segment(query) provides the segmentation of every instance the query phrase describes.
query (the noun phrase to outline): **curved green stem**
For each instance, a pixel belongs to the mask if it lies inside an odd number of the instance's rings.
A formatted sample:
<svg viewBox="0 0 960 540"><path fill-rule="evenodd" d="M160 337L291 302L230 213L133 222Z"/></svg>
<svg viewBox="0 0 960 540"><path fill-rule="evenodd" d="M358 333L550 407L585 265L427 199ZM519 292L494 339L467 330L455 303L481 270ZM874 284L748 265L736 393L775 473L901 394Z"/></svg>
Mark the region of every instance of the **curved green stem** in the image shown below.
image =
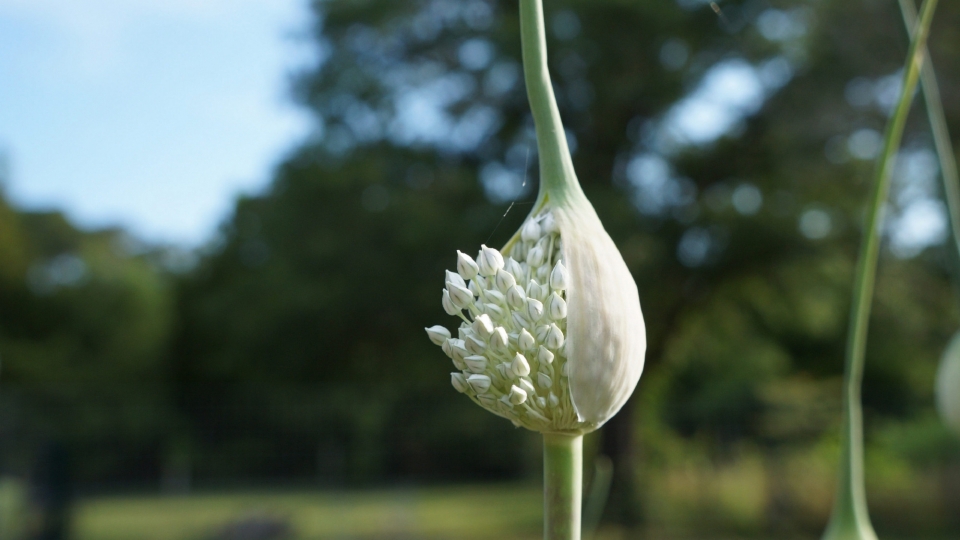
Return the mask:
<svg viewBox="0 0 960 540"><path fill-rule="evenodd" d="M544 540L581 540L582 451L582 436L544 433Z"/></svg>
<svg viewBox="0 0 960 540"><path fill-rule="evenodd" d="M582 195L576 176L556 101L548 69L545 31L542 0L520 0L520 20L524 76L529 100L535 124L538 144L540 173L540 184L538 202L548 195L552 199L557 200L572 195Z"/></svg>
<svg viewBox="0 0 960 540"><path fill-rule="evenodd" d="M863 472L863 437L861 393L868 325L871 308L881 236L881 212L888 195L892 170L925 54L925 45L937 0L924 0L919 21L914 33L903 74L901 92L897 106L886 128L883 151L875 168L871 195L866 219L865 238L862 244L857 266L845 369L844 404L844 418L840 472L837 493L830 521L823 540L875 540L876 536L869 519L866 501Z"/></svg>
<svg viewBox="0 0 960 540"><path fill-rule="evenodd" d="M931 61L925 61L921 69L920 82L928 115L928 119L934 139L934 144L939 160L945 198L949 213L953 240L957 249L956 255L960 257L960 177L958 177L957 163L944 111L934 67ZM912 39L917 17L916 8L912 0L899 0L903 20ZM960 264L954 266L960 284ZM929 57L928 51L925 56Z"/></svg>

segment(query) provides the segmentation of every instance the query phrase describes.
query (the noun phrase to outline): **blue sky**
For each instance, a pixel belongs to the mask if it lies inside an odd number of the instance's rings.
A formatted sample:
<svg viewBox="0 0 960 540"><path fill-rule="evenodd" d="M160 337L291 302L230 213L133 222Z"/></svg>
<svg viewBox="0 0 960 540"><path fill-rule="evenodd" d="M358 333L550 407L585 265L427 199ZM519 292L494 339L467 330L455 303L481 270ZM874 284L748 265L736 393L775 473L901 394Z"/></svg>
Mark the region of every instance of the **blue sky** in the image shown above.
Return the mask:
<svg viewBox="0 0 960 540"><path fill-rule="evenodd" d="M55 208L65 211L77 224L89 228L121 224L143 239L197 246L208 238L227 213L237 193L256 191L265 185L275 162L309 130L308 118L287 98L288 74L309 62L309 46L301 37L309 22L306 1L299 0L0 0L0 152L5 153L11 170L3 190L19 206L35 209Z"/></svg>

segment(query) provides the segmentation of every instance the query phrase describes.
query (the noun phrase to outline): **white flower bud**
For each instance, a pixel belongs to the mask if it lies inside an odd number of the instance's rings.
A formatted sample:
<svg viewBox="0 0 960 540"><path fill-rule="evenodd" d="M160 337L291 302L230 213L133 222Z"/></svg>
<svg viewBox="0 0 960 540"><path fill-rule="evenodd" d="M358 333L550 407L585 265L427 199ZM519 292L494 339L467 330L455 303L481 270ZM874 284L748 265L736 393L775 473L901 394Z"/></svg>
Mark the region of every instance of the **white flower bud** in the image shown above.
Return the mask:
<svg viewBox="0 0 960 540"><path fill-rule="evenodd" d="M473 355L465 358L464 362L470 372L478 374L483 373L486 369L488 362L487 358L481 355Z"/></svg>
<svg viewBox="0 0 960 540"><path fill-rule="evenodd" d="M442 306L445 312L449 315L455 316L461 313L461 310L454 305L451 298L448 290L444 289L442 295Z"/></svg>
<svg viewBox="0 0 960 540"><path fill-rule="evenodd" d="M548 396L548 401L551 407L555 408L559 406L559 399L552 391Z"/></svg>
<svg viewBox="0 0 960 540"><path fill-rule="evenodd" d="M538 352L537 361L542 365L548 365L553 362L555 357L553 353L544 347L540 345Z"/></svg>
<svg viewBox="0 0 960 540"><path fill-rule="evenodd" d="M545 255L543 247L539 243L527 252L526 262L532 267L538 267L543 264Z"/></svg>
<svg viewBox="0 0 960 540"><path fill-rule="evenodd" d="M485 314L482 314L476 317L471 327L481 339L487 339L492 335L494 328L492 321L489 316Z"/></svg>
<svg viewBox="0 0 960 540"><path fill-rule="evenodd" d="M536 395L536 391L531 381L527 377L523 377L518 380L518 385L522 389L527 392L528 395Z"/></svg>
<svg viewBox="0 0 960 540"><path fill-rule="evenodd" d="M443 344L441 345L441 349L448 357L452 359L454 357L452 348L452 344L453 338L449 338L444 340Z"/></svg>
<svg viewBox="0 0 960 540"><path fill-rule="evenodd" d="M523 273L523 269L519 262L512 257L507 257L509 258L505 259L504 270L508 272L513 275L516 279L520 279Z"/></svg>
<svg viewBox="0 0 960 540"><path fill-rule="evenodd" d="M461 287L466 288L467 286L464 280L459 274L448 271L450 270L445 270L445 285L453 284L457 285Z"/></svg>
<svg viewBox="0 0 960 540"><path fill-rule="evenodd" d="M532 323L539 321L543 314L544 310L543 304L539 301L529 297L526 302L526 308L525 313L528 319Z"/></svg>
<svg viewBox="0 0 960 540"><path fill-rule="evenodd" d="M526 294L524 290L518 285L515 285L506 291L506 300L510 307L514 309L520 309L525 306Z"/></svg>
<svg viewBox="0 0 960 540"><path fill-rule="evenodd" d="M543 301L546 297L546 288L541 286L535 279L531 279L528 284L526 288L526 295L531 298L538 299L536 300Z"/></svg>
<svg viewBox="0 0 960 540"><path fill-rule="evenodd" d="M503 318L504 313L503 309L492 303L482 305L482 311L495 320L499 320Z"/></svg>
<svg viewBox="0 0 960 540"><path fill-rule="evenodd" d="M553 349L559 349L564 343L564 336L560 329L555 324L551 324L549 331L544 342L547 347Z"/></svg>
<svg viewBox="0 0 960 540"><path fill-rule="evenodd" d="M533 349L536 347L536 340L524 327L518 336L517 343L519 349L525 351Z"/></svg>
<svg viewBox="0 0 960 540"><path fill-rule="evenodd" d="M491 385L491 379L485 375L474 374L467 377L467 381L473 390L478 394L485 394L489 389Z"/></svg>
<svg viewBox="0 0 960 540"><path fill-rule="evenodd" d="M566 318L567 314L567 303L555 292L553 292L548 300L548 304L547 308L549 316L552 320L557 321Z"/></svg>
<svg viewBox="0 0 960 540"><path fill-rule="evenodd" d="M506 352L509 346L509 338L506 331L503 327L496 327L493 332L490 338L490 347L497 352Z"/></svg>
<svg viewBox="0 0 960 540"><path fill-rule="evenodd" d="M435 345L441 346L445 346L445 342L451 337L451 334L447 328L439 325L436 325L429 328L425 328L429 338Z"/></svg>
<svg viewBox="0 0 960 540"><path fill-rule="evenodd" d="M455 373L451 373L451 384L458 392L462 393L466 393L469 388L467 381L463 374L458 372L453 372Z"/></svg>
<svg viewBox="0 0 960 540"><path fill-rule="evenodd" d="M526 328L531 326L531 324L520 312L516 311L512 313L512 319L515 325L519 328Z"/></svg>
<svg viewBox="0 0 960 540"><path fill-rule="evenodd" d="M549 376L544 373L538 373L537 377L537 381L539 385L543 388L547 389L552 387L552 380Z"/></svg>
<svg viewBox="0 0 960 540"><path fill-rule="evenodd" d="M486 343L476 337L477 336L469 335L465 341L465 349L470 353L476 355L484 353L486 349Z"/></svg>
<svg viewBox="0 0 960 540"><path fill-rule="evenodd" d="M510 364L505 362L497 365L496 369L501 378L506 379L512 379L516 376L512 372L510 368Z"/></svg>
<svg viewBox="0 0 960 540"><path fill-rule="evenodd" d="M483 290L478 283L476 279L474 279L469 282L467 289L475 296L479 296L482 294Z"/></svg>
<svg viewBox="0 0 960 540"><path fill-rule="evenodd" d="M450 294L450 298L454 306L460 309L463 309L473 304L474 300L473 294L466 288L449 282L446 287Z"/></svg>
<svg viewBox="0 0 960 540"><path fill-rule="evenodd" d="M525 402L527 398L527 392L518 387L515 385L510 387L509 399L510 403L515 405L519 405Z"/></svg>
<svg viewBox="0 0 960 540"><path fill-rule="evenodd" d="M540 325L535 328L534 334L538 342L543 343L545 342L550 331L550 325Z"/></svg>
<svg viewBox="0 0 960 540"><path fill-rule="evenodd" d="M504 264L504 261L501 254L498 250L482 245L481 250L477 261L480 275L485 276L494 276L499 269L503 268Z"/></svg>
<svg viewBox="0 0 960 540"><path fill-rule="evenodd" d="M466 349L464 340L454 338L450 338L446 343L450 350L450 354L451 358L463 360L462 359L469 354Z"/></svg>
<svg viewBox="0 0 960 540"><path fill-rule="evenodd" d="M542 397L538 397L536 400L537 405L542 409L546 408L547 404L547 402L546 398Z"/></svg>
<svg viewBox="0 0 960 540"><path fill-rule="evenodd" d="M496 288L505 293L517 283L514 275L504 269L497 270L495 281Z"/></svg>
<svg viewBox="0 0 960 540"><path fill-rule="evenodd" d="M546 292L548 287L550 272L551 274L551 268L547 263L550 261L544 261L546 263L537 268L536 273L536 279L543 284L542 286Z"/></svg>
<svg viewBox="0 0 960 540"><path fill-rule="evenodd" d="M538 240L541 236L541 228L539 224L532 219L528 219L522 227L521 232L521 238L525 241L530 241L530 242Z"/></svg>
<svg viewBox="0 0 960 540"><path fill-rule="evenodd" d="M555 290L565 290L567 287L567 271L561 261L558 261L551 274L549 283L551 288Z"/></svg>
<svg viewBox="0 0 960 540"><path fill-rule="evenodd" d="M937 375L935 393L938 411L945 424L960 437L960 334L957 334L951 341L943 355Z"/></svg>
<svg viewBox="0 0 960 540"><path fill-rule="evenodd" d="M499 292L495 290L485 290L483 294L487 301L495 303L500 306L505 306L507 305L505 296Z"/></svg>
<svg viewBox="0 0 960 540"><path fill-rule="evenodd" d="M541 229L545 234L549 234L558 233L559 229L555 220L552 213L547 213L541 222Z"/></svg>
<svg viewBox="0 0 960 540"><path fill-rule="evenodd" d="M530 374L531 370L529 364L526 359L521 353L517 353L514 358L511 364L511 370L518 376L526 376Z"/></svg>
<svg viewBox="0 0 960 540"><path fill-rule="evenodd" d="M479 271L479 268L476 262L468 255L463 253L458 250L457 253L457 271L462 278L471 280L476 276Z"/></svg>

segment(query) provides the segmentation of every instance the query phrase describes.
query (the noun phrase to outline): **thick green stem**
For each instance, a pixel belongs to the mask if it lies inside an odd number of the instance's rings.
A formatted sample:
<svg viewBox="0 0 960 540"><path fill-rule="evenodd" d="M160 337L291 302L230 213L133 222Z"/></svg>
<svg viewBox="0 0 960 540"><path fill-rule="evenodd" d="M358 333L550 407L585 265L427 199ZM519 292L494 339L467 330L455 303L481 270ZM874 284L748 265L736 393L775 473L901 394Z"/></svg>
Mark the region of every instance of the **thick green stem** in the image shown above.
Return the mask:
<svg viewBox="0 0 960 540"><path fill-rule="evenodd" d="M864 486L863 459L863 438L861 393L868 325L871 308L880 245L882 208L889 191L891 173L923 62L926 42L937 0L924 0L919 21L911 43L902 80L901 94L896 108L886 128L883 151L876 166L865 226L865 238L862 244L856 271L849 337L845 366L844 417L839 482L831 520L823 538L827 540L875 540L876 536L869 519Z"/></svg>
<svg viewBox="0 0 960 540"><path fill-rule="evenodd" d="M529 100L535 123L538 144L540 173L540 187L538 201L548 195L553 199L561 199L573 194L582 195L576 176L552 86L547 63L547 52L542 0L520 0L520 20L524 76Z"/></svg>
<svg viewBox="0 0 960 540"><path fill-rule="evenodd" d="M955 255L960 257L960 179L958 175L957 164L942 103L935 71L932 61L927 60L921 67L920 82L937 153L939 160L944 192L950 218L953 241L957 249ZM905 25L912 39L916 25L917 14L913 0L900 0L899 2ZM960 284L960 263L954 267L957 274L957 283ZM930 56L926 51L925 56Z"/></svg>
<svg viewBox="0 0 960 540"><path fill-rule="evenodd" d="M544 433L544 540L580 540L581 534L582 460L582 436Z"/></svg>

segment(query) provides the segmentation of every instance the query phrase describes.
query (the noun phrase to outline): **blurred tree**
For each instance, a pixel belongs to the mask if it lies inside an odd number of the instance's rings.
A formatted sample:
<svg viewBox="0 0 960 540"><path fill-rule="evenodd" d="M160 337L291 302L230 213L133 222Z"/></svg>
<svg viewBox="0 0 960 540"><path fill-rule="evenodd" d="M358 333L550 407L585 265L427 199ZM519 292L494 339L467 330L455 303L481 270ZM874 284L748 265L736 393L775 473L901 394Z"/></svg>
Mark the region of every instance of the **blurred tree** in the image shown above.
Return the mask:
<svg viewBox="0 0 960 540"><path fill-rule="evenodd" d="M0 199L0 304L0 349L2 356L0 399L0 451L7 467L24 472L37 445L54 444L80 456L76 478L97 481L141 479L153 474L151 468L159 434L170 420L163 349L168 337L172 299L160 268L145 255L136 255L125 234L116 230L88 233L77 230L59 213L18 213Z"/></svg>

